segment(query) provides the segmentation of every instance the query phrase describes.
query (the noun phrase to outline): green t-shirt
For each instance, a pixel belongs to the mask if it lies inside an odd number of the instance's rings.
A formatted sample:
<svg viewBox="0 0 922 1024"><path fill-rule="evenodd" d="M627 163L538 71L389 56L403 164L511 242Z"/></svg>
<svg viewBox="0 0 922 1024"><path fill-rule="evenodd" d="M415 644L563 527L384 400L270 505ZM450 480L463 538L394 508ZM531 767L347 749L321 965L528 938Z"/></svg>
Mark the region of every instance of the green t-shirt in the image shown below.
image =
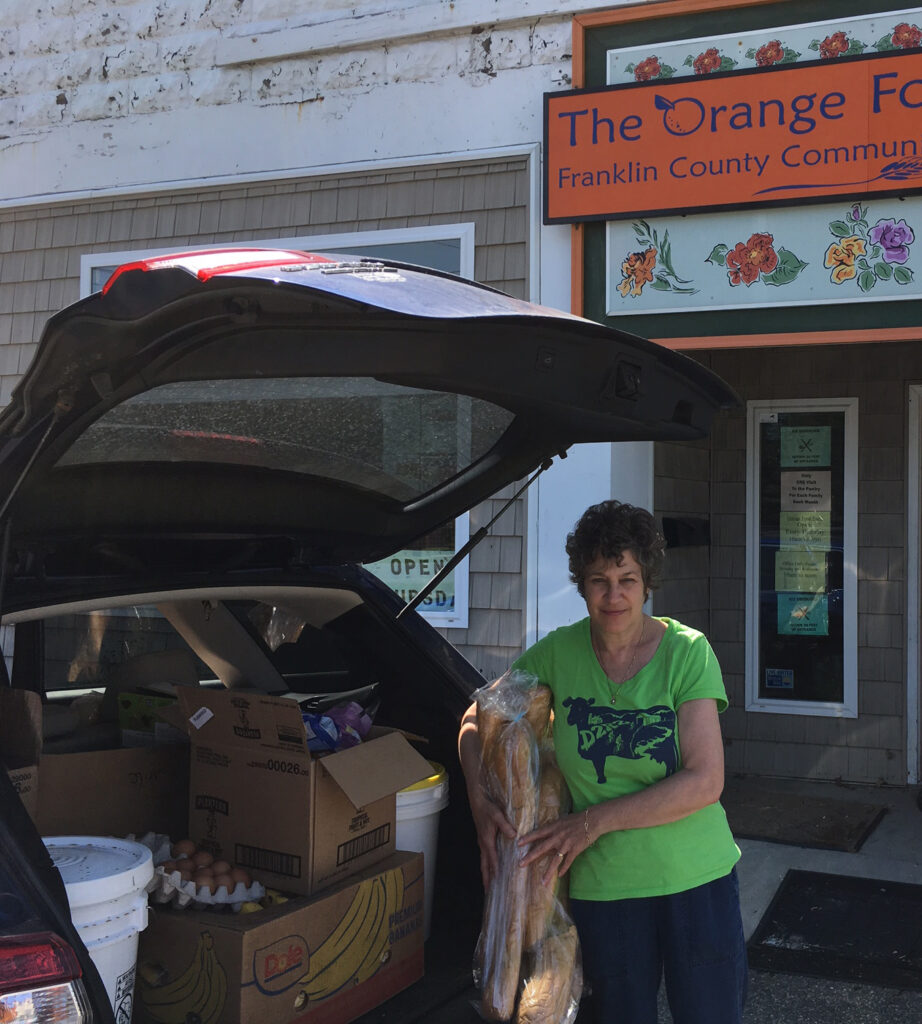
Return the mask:
<svg viewBox="0 0 922 1024"><path fill-rule="evenodd" d="M687 699L713 698L722 712L728 703L719 665L705 635L672 619L662 618L667 628L652 659L624 684L612 684L600 666L591 645L588 617L576 623L556 629L526 651L512 666L536 676L553 690L555 753L571 793L574 811L642 789L675 772L682 765L676 710ZM664 895L683 891L726 875L741 856L730 832L723 807L717 802L672 823L607 833L576 858L570 872L570 894L576 899L601 900Z"/></svg>

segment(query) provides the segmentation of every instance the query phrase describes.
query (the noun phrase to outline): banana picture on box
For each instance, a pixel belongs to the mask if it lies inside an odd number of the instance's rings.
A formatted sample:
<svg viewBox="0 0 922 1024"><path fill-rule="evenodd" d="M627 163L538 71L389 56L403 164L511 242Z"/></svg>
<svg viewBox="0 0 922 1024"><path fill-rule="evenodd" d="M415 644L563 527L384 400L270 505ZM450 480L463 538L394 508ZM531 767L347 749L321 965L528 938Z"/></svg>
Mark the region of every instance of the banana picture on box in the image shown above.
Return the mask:
<svg viewBox="0 0 922 1024"><path fill-rule="evenodd" d="M150 1017L161 1024L215 1024L224 1008L227 991L226 972L215 955L213 939L209 932L203 931L199 937L194 956L182 973L173 981L166 980L161 970L146 964L139 965L139 997Z"/></svg>

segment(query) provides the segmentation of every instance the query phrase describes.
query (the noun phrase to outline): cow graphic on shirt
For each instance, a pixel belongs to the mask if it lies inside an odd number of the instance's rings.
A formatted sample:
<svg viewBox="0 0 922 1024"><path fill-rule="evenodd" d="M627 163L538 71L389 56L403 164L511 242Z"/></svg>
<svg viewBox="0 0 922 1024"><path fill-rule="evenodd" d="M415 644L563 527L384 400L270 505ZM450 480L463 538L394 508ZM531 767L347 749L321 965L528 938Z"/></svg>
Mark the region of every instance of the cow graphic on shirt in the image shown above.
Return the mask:
<svg viewBox="0 0 922 1024"><path fill-rule="evenodd" d="M667 777L676 771L678 759L675 731L676 712L668 706L654 706L648 709L618 710L604 706L596 706L594 698L568 697L563 700L563 706L568 708L567 723L578 729L578 753L595 767L599 783L606 783L605 762L610 755L634 760L647 757L664 765Z"/></svg>

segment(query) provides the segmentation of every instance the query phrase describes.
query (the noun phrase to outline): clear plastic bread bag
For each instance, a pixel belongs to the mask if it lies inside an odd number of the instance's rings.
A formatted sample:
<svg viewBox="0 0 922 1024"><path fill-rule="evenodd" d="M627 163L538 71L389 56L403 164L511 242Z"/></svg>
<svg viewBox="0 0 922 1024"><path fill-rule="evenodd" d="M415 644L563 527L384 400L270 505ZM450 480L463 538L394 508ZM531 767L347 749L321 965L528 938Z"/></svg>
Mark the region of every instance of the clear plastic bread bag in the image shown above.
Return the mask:
<svg viewBox="0 0 922 1024"><path fill-rule="evenodd" d="M582 988L577 936L566 905L565 880L556 879L546 887L542 880L549 867L547 857L523 869L520 862L527 850L499 834L498 839L498 871L486 895L483 923L475 952L474 981L480 993L479 1013L487 1020L512 1020L526 1024L573 1024ZM555 760L549 735L551 692L528 673L510 671L495 683L476 692L478 732L482 750L482 785L521 836L569 811L569 793Z"/></svg>

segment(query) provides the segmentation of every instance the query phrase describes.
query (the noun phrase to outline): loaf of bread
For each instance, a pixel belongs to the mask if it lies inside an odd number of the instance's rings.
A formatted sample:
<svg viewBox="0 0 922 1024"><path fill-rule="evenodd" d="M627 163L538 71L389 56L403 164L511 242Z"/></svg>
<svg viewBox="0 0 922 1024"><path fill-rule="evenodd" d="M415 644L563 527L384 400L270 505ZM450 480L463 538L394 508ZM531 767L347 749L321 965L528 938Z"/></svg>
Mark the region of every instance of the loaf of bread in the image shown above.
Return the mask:
<svg viewBox="0 0 922 1024"><path fill-rule="evenodd" d="M498 839L498 873L490 888L485 915L485 941L483 962L482 1013L489 1020L509 1020L513 1014L519 982L525 919L528 907L528 871L518 866L523 853L513 840L501 835ZM519 836L535 828L537 816L538 784L538 752L533 730L525 716L504 723L490 734L490 739L483 749L484 767L495 798Z"/></svg>
<svg viewBox="0 0 922 1024"><path fill-rule="evenodd" d="M573 1019L580 991L574 996L571 983L577 948L576 933L562 900L562 888L557 879L545 886L542 879L555 859L552 855L523 869L519 864L526 851L502 834L497 840L498 870L486 896L483 926L477 948L482 1017L504 1022L515 1018L527 1024L569 1024ZM525 674L512 672L477 694L477 728L481 743L484 787L520 836L557 818L569 809L569 794L550 745L551 690ZM565 1010L558 1018L551 1015L559 1004ZM554 977L558 963L567 971Z"/></svg>
<svg viewBox="0 0 922 1024"><path fill-rule="evenodd" d="M523 949L528 950L535 946L547 933L551 927L552 919L558 908L561 885L556 876L552 882L545 884L543 879L557 858L552 854L528 865L526 869L528 876L528 903L524 928ZM569 809L569 792L551 747L547 745L541 750L536 823L536 828L555 820Z"/></svg>
<svg viewBox="0 0 922 1024"><path fill-rule="evenodd" d="M515 1019L517 1024L556 1024L573 1019L582 989L581 971L577 962L578 942L575 926L571 925L562 932L546 936L533 951L530 957L531 963L523 986Z"/></svg>
<svg viewBox="0 0 922 1024"><path fill-rule="evenodd" d="M549 687L539 684L530 691L530 697L525 712L525 716L529 722L536 738L539 742L547 735L551 714L552 693Z"/></svg>
<svg viewBox="0 0 922 1024"><path fill-rule="evenodd" d="M512 1018L519 986L523 945L524 923L527 905L528 873L518 867L519 853L513 841L501 835L499 843L500 870L489 891L486 903L482 970L481 1013L487 1020L506 1021Z"/></svg>

